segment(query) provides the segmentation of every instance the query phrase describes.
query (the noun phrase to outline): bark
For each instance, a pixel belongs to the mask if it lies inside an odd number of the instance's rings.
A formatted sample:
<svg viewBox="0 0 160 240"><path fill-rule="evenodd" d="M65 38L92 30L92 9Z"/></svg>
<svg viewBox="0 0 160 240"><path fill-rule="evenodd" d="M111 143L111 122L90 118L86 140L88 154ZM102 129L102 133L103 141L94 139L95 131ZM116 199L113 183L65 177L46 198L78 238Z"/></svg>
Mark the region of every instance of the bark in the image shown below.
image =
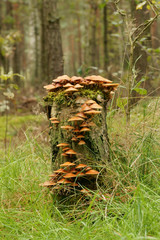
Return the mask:
<svg viewBox="0 0 160 240"><path fill-rule="evenodd" d="M150 44L148 40L148 39L150 36L150 27L144 32L143 37L146 37L146 39L142 46L139 42L138 40L133 50L133 68L135 64L135 68L137 75L135 81L138 82L144 77L147 75L148 66L147 57L147 52L143 49L144 43L148 48ZM140 10L136 10L136 2L137 1L133 0L131 2L131 12L133 20L133 22L135 25L135 27L137 27L141 24L142 24L148 20L149 20L150 16L149 17L149 12L145 6ZM133 95L133 99L131 100L131 104L138 101L139 100L138 96L139 96L134 90ZM147 82L145 84L145 88L147 88L147 90L150 90L151 86L151 84L148 79ZM136 37L141 29L140 27L139 31L137 31L134 37Z"/></svg>
<svg viewBox="0 0 160 240"><path fill-rule="evenodd" d="M42 3L42 14L41 19L42 29L42 33L41 52L42 50L41 59L42 78L42 82L43 81L49 82L52 79L58 77L58 76L63 74L63 59L62 46L60 30L60 22L58 17L57 16L57 0L43 0Z"/></svg>
<svg viewBox="0 0 160 240"><path fill-rule="evenodd" d="M157 19L156 19L151 26L151 34L152 48L155 49L159 47L160 45L160 39L159 41L160 37L159 39L158 26ZM151 17L155 17L153 16L155 15L153 11L151 13Z"/></svg>
<svg viewBox="0 0 160 240"><path fill-rule="evenodd" d="M90 7L90 18L91 32L89 46L90 44L90 56L91 62L90 64L95 67L97 62L96 60L97 46L96 34L97 28L97 17L96 19L98 6L97 3L94 1L89 1Z"/></svg>
<svg viewBox="0 0 160 240"><path fill-rule="evenodd" d="M56 145L62 142L66 142L70 144L71 148L78 153L75 159L80 160L84 163L91 165L98 166L98 162L105 165L109 163L109 141L106 120L107 109L107 105L108 99L104 100L101 106L103 107L101 115L94 117L94 121L97 126L93 127L89 133L85 133L85 139L86 145L79 146L79 145L71 140L71 134L66 131L61 129L60 126L68 125L68 119L80 110L80 106L88 99L83 98L80 100L78 99L76 106L64 107L64 105L58 107L54 102L50 112L49 117L56 117L60 120L60 124L58 126L54 126L50 131L51 142L52 154L52 162L54 163L54 167L57 168L60 164L64 162L64 157L61 156L62 151Z"/></svg>
<svg viewBox="0 0 160 240"><path fill-rule="evenodd" d="M81 26L80 17L78 13L77 16L77 23L78 27L77 25L78 29L78 54L79 68L82 64L82 50L81 43L82 45L81 40Z"/></svg>
<svg viewBox="0 0 160 240"><path fill-rule="evenodd" d="M22 58L21 59L22 51L22 39L21 41L19 40L15 40L13 56L13 72L17 74L20 74L21 70L21 66ZM19 14L19 3L13 3L13 8L14 14L13 12L15 22L15 26L14 27L21 35L22 37L22 33L21 29L22 27L20 23ZM20 86L21 85L21 81L19 76L14 76L15 83Z"/></svg>
<svg viewBox="0 0 160 240"><path fill-rule="evenodd" d="M108 54L108 40L107 36L108 32L108 22L107 7L107 3L106 3L103 9L103 18L104 34L103 38L104 50L104 67L105 71L107 71L108 63L109 63Z"/></svg>

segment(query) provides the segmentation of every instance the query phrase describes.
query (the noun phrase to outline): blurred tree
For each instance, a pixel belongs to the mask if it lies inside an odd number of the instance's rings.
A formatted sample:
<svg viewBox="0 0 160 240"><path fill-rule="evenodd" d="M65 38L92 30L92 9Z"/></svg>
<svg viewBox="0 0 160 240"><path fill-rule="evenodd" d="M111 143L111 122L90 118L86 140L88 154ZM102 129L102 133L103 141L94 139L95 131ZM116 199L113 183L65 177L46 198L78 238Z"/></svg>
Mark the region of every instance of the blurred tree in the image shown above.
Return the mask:
<svg viewBox="0 0 160 240"><path fill-rule="evenodd" d="M51 79L58 77L58 76L63 74L63 61L62 44L61 39L60 26L59 19L57 11L57 0L42 0L41 14L42 34L41 41L42 45L41 50L42 51L41 56L41 58L42 80L50 82Z"/></svg>

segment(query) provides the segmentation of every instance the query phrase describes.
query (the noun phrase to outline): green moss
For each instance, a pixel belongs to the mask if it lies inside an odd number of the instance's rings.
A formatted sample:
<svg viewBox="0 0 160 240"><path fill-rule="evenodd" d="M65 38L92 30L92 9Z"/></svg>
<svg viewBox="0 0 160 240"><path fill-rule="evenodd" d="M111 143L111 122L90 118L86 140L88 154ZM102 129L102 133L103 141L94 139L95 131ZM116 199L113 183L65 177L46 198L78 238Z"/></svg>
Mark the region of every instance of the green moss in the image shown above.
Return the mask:
<svg viewBox="0 0 160 240"><path fill-rule="evenodd" d="M86 89L81 89L77 92L71 95L72 96L66 95L65 96L65 92L60 90L61 91L55 92L49 92L47 96L45 97L44 98L44 102L48 105L52 106L52 105L54 101L57 105L58 106L67 105L65 106L70 106L74 104L78 96L87 97L90 99L92 99L96 100L97 96L100 95L101 95L103 99L104 95L102 91L98 89L88 89L84 88Z"/></svg>

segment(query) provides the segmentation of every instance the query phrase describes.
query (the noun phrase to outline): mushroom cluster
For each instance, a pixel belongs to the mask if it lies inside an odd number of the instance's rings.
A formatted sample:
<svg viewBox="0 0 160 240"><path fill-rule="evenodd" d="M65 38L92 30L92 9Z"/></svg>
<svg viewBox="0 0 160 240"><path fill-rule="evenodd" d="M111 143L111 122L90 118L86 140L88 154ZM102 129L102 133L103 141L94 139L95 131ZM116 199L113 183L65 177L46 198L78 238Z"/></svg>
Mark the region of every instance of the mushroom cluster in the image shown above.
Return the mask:
<svg viewBox="0 0 160 240"><path fill-rule="evenodd" d="M57 170L54 171L53 174L49 175L50 179L50 180L43 183L42 186L51 188L53 192L56 190L57 190L62 194L64 195L66 193L77 190L78 191L80 191L82 193L86 193L88 190L84 188L84 182L86 186L86 180L88 184L88 186L94 182L95 178L99 173L98 171L94 170L90 167L84 164L78 164L76 167L76 164L72 162L66 162L60 165L61 168Z"/></svg>
<svg viewBox="0 0 160 240"><path fill-rule="evenodd" d="M80 161L77 156L79 154L73 150L68 142L58 143L57 147L61 149L61 155L66 159L64 163L60 165L60 169L54 171L50 176L50 180L40 185L51 188L53 192L58 191L59 194L67 194L72 192L72 190L76 190L80 191L85 194L87 193L87 189L96 189L96 178L99 173L98 171L93 169ZM87 143L86 137L93 127L95 127L94 118L96 115L101 114L102 107L95 100L90 99L81 105L80 111L79 111L68 119L68 124L60 127L62 130L67 132L67 138L71 144L73 142L72 146L79 146L85 147ZM60 90L64 91L66 95L71 95L77 92L83 88L92 88L100 89L105 94L112 94L112 91L116 90L119 84L111 83L113 82L100 76L93 75L83 78L74 76L70 78L66 74L53 80L53 83L43 87L49 92L55 92ZM60 120L56 117L50 118L51 124L54 124L56 128L60 125ZM77 161L80 163L76 166Z"/></svg>
<svg viewBox="0 0 160 240"><path fill-rule="evenodd" d="M99 89L105 94L110 95L110 99L112 96L112 95L117 88L119 84L118 83L114 83L111 81L103 77L98 75L94 75L88 76L84 78L76 76L70 77L66 75L62 75L64 76L60 76L56 79L54 79L52 83L48 85L44 86L44 87L47 91L48 92L56 92L60 90L65 91L63 92L67 95L71 95L79 91L80 89L85 88L85 89L90 88L88 89L94 88Z"/></svg>

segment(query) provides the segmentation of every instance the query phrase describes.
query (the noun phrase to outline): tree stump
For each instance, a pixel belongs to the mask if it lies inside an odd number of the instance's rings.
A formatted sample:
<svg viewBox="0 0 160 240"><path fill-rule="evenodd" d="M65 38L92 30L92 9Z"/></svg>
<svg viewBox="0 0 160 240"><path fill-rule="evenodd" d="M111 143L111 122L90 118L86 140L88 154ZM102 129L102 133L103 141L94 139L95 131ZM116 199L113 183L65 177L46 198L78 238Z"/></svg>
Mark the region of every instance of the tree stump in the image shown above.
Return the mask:
<svg viewBox="0 0 160 240"><path fill-rule="evenodd" d="M48 117L50 120L50 137L52 153L52 163L54 171L60 167L66 160L76 164L84 164L99 171L108 164L110 160L109 155L109 142L106 119L107 111L107 104L112 95L112 91L116 89L118 85L113 83L109 80L102 77L93 75L85 78L75 77L70 78L65 75L53 80L53 84L45 86L49 94L44 99L46 106ZM67 155L67 149L58 147L60 143L67 143L70 149L74 150L76 154L71 156L70 154ZM96 187L95 181L90 181L87 185L90 189L95 189ZM53 185L57 188L55 177L52 181ZM75 120L75 117L79 117L79 120ZM86 183L86 179L80 183ZM68 125L70 129L66 129ZM56 179L58 179L57 175Z"/></svg>

